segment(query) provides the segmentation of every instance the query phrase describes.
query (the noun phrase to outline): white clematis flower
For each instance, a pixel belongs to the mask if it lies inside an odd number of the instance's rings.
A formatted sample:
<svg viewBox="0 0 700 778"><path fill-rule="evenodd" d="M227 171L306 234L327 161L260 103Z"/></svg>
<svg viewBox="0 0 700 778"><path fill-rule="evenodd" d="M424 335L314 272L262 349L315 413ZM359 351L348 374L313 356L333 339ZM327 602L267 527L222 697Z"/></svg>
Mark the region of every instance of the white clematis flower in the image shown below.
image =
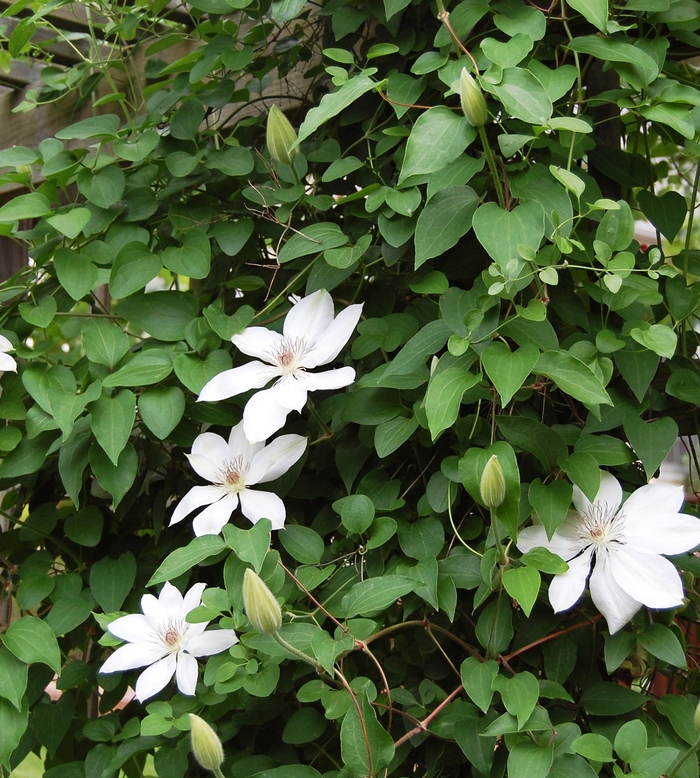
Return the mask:
<svg viewBox="0 0 700 778"><path fill-rule="evenodd" d="M245 406L243 417L244 430L248 440L254 443L265 440L284 425L287 416L291 410L301 411L306 403L308 391L338 389L353 383L355 376L354 368L348 367L313 373L308 371L333 361L347 342L356 326L362 310L362 304L349 305L335 317L332 296L324 290L319 290L295 303L286 316L282 334L260 327L248 327L241 334L232 336L232 343L245 354L257 358L247 364L222 372L207 383L200 393L198 401L218 401L255 389L261 388L271 381L276 381L271 387L255 394Z"/></svg>
<svg viewBox="0 0 700 778"><path fill-rule="evenodd" d="M655 483L640 487L622 504L622 489L618 481L609 473L603 471L599 490L592 504L577 486L573 487L573 500L576 511L570 511L566 519L549 540L542 525L529 526L519 534L517 545L520 551L526 552L536 547L543 547L558 555L568 563L569 570L553 578L549 590L549 600L555 612L565 611L573 606L583 594L590 573L589 587L593 602L606 619L611 634L620 630L643 605L652 608L670 608L680 606L683 601L683 589L680 577L674 565L660 554L679 554L700 545L700 520L678 512L684 500L682 487Z"/></svg>
<svg viewBox="0 0 700 778"><path fill-rule="evenodd" d="M178 504L171 518L170 525L179 522L197 508L207 506L193 521L194 535L218 534L240 502L241 512L254 524L262 518L270 519L273 529L282 529L286 516L285 506L279 496L271 492L251 489L250 487L277 479L291 468L305 452L307 443L306 438L293 434L280 436L265 447L264 442L252 444L247 440L243 421L231 429L228 442L217 434L206 432L196 438L188 458L194 470L213 485L193 487Z"/></svg>
<svg viewBox="0 0 700 778"><path fill-rule="evenodd" d="M17 366L15 359L6 352L12 351L14 347L10 340L4 336L0 334L0 375L4 372L13 371L11 372L16 372Z"/></svg>
<svg viewBox="0 0 700 778"><path fill-rule="evenodd" d="M196 657L209 656L223 652L239 641L235 632L229 629L205 631L208 622L190 624L185 621L186 615L201 604L201 595L207 584L194 584L183 597L175 586L166 581L158 598L150 594L143 595L141 602L142 614L131 614L119 618L108 625L109 633L128 642L116 650L100 668L99 673L121 672L149 665L138 678L135 689L136 697L141 701L150 698L162 690L175 674L179 691L186 695L195 695L198 672Z"/></svg>

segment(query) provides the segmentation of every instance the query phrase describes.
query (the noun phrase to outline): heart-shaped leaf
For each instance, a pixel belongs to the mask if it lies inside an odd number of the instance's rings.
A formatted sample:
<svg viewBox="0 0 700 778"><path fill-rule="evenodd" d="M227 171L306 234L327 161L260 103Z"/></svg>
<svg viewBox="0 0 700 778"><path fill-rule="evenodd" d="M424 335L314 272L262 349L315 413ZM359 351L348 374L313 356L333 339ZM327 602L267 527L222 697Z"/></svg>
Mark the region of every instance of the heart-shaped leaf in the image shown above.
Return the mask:
<svg viewBox="0 0 700 778"><path fill-rule="evenodd" d="M637 201L643 213L656 228L671 242L673 241L683 225L687 212L687 206L685 198L677 192L671 191L659 196L649 191L643 190L637 194Z"/></svg>
<svg viewBox="0 0 700 778"><path fill-rule="evenodd" d="M629 442L637 455L642 462L648 479L653 476L678 436L678 428L676 423L671 417L664 417L652 422L647 422L630 412L624 420L623 428Z"/></svg>
<svg viewBox="0 0 700 778"><path fill-rule="evenodd" d="M182 417L185 407L185 401L184 394L179 387L160 387L143 391L138 400L138 408L142 421L155 436L161 440L166 438L179 422Z"/></svg>
<svg viewBox="0 0 700 778"><path fill-rule="evenodd" d="M35 306L30 303L19 303L19 310L20 314L23 319L36 327L45 328L51 323L55 315L57 308L56 300L51 296L46 296L40 302L38 306Z"/></svg>
<svg viewBox="0 0 700 778"><path fill-rule="evenodd" d="M77 237L90 220L92 215L89 209L81 207L76 207L66 213L58 214L48 218L47 221L57 230L71 240Z"/></svg>
<svg viewBox="0 0 700 778"><path fill-rule="evenodd" d="M502 268L511 260L519 257L518 246L525 245L536 251L544 234L544 213L540 204L535 201L526 201L511 211L506 211L493 202L486 203L477 209L472 220L472 226L479 241L490 255Z"/></svg>
<svg viewBox="0 0 700 778"><path fill-rule="evenodd" d="M513 396L533 369L539 358L539 351L534 345L525 345L512 353L502 341L494 341L481 355L482 362L486 372L498 391L503 407L507 406Z"/></svg>

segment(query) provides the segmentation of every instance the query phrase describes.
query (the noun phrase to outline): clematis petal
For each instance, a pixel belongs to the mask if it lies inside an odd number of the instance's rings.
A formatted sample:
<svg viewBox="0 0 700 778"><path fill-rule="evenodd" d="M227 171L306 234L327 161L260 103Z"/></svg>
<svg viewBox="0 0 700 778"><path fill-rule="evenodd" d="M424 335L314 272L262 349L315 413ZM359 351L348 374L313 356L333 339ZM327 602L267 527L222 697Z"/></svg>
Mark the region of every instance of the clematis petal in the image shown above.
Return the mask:
<svg viewBox="0 0 700 778"><path fill-rule="evenodd" d="M179 614L182 608L184 600L183 596L176 586L166 580L159 594L158 601L165 610L168 619Z"/></svg>
<svg viewBox="0 0 700 778"><path fill-rule="evenodd" d="M13 351L14 347L11 341L5 336L0 334L0 352L4 352Z"/></svg>
<svg viewBox="0 0 700 778"><path fill-rule="evenodd" d="M700 544L700 520L689 515L676 513L651 513L645 516L640 512L631 517L627 516L623 532L626 546L642 553L651 554L678 554L693 549Z"/></svg>
<svg viewBox="0 0 700 778"><path fill-rule="evenodd" d="M232 454L230 446L224 438L214 433L206 432L197 436L192 444L191 453L187 455L195 471L206 480L213 483L221 483L220 474L226 462L232 460Z"/></svg>
<svg viewBox="0 0 700 778"><path fill-rule="evenodd" d="M327 291L321 289L305 297L290 309L285 318L283 329L285 337L290 339L303 338L307 344L314 344L332 324L334 312L333 299Z"/></svg>
<svg viewBox="0 0 700 778"><path fill-rule="evenodd" d="M0 372L16 372L17 366L15 359L8 354L0 352Z"/></svg>
<svg viewBox="0 0 700 778"><path fill-rule="evenodd" d="M551 540L547 536L545 528L539 524L528 527L518 533L517 548L524 553L536 547L543 547L559 556L566 561L576 556L585 548L585 544L578 538L572 537L569 533L569 526L566 522L553 533ZM575 520L571 523L576 525L580 524L580 519L577 514L571 512Z"/></svg>
<svg viewBox="0 0 700 778"><path fill-rule="evenodd" d="M245 435L251 443L255 443L266 440L284 425L289 411L277 402L271 388L256 393L247 403L244 409L243 420Z"/></svg>
<svg viewBox="0 0 700 778"><path fill-rule="evenodd" d="M251 463L246 480L246 485L251 486L260 483L268 482L277 479L289 470L300 458L306 450L307 439L298 435L291 434L278 437L255 455Z"/></svg>
<svg viewBox="0 0 700 778"><path fill-rule="evenodd" d="M614 634L627 624L641 607L641 603L632 597L620 587L612 574L609 563L609 555L601 554L596 559L595 565L590 578L589 586L592 600L597 609L602 613L606 620L610 634Z"/></svg>
<svg viewBox="0 0 700 778"><path fill-rule="evenodd" d="M231 429L229 436L228 443L229 452L227 456L229 460L240 457L243 463L242 470L246 468L259 448L260 444L251 445L245 435L243 427L243 422L241 421Z"/></svg>
<svg viewBox="0 0 700 778"><path fill-rule="evenodd" d="M162 624L166 623L170 617L171 613L160 600L151 594L146 594L141 599L141 609L149 624L149 633L153 634L158 641L157 632ZM136 638L129 638L130 641L134 642ZM144 641L143 636L139 640Z"/></svg>
<svg viewBox="0 0 700 778"><path fill-rule="evenodd" d="M308 374L300 370L297 374L286 375L272 386L270 390L272 393L276 402L283 408L300 412L306 404L307 398Z"/></svg>
<svg viewBox="0 0 700 778"><path fill-rule="evenodd" d="M641 487L631 494L624 504L622 509L628 520L636 520L638 516L653 514L659 514L678 513L684 501L684 492L683 487L668 484L652 483Z"/></svg>
<svg viewBox="0 0 700 778"><path fill-rule="evenodd" d="M195 486L188 492L178 504L175 509L170 520L170 526L180 521L190 514L194 510L205 505L209 505L220 500L227 494L226 490L219 486Z"/></svg>
<svg viewBox="0 0 700 778"><path fill-rule="evenodd" d="M615 477L606 471L602 471L600 486L595 498L594 503L599 510L606 505L606 512L613 516L617 511L622 501L622 487ZM592 504L578 487L574 484L573 491L573 501L574 505L580 514L585 515L589 513Z"/></svg>
<svg viewBox="0 0 700 778"><path fill-rule="evenodd" d="M615 580L628 595L650 608L668 608L682 605L683 589L681 579L674 565L662 556L638 552L627 546L609 548L607 563Z"/></svg>
<svg viewBox="0 0 700 778"><path fill-rule="evenodd" d="M179 613L179 615L183 618L191 611L200 605L202 594L206 587L206 583L196 583L185 593ZM197 625L188 625L188 628L193 627Z"/></svg>
<svg viewBox="0 0 700 778"><path fill-rule="evenodd" d="M351 337L357 325L362 312L362 304L355 304L349 306L340 312L333 322L321 333L315 345L303 360L303 366L310 369L330 362L334 360Z"/></svg>
<svg viewBox="0 0 700 778"><path fill-rule="evenodd" d="M235 335L231 338L232 343L243 353L269 363L273 362L273 355L283 347L284 339L280 333L270 330L264 327L254 326L245 328L242 333Z"/></svg>
<svg viewBox="0 0 700 778"><path fill-rule="evenodd" d="M262 518L266 518L271 521L273 529L283 529L286 513L284 504L280 497L272 492L245 489L240 492L241 506L242 513L254 524Z"/></svg>
<svg viewBox="0 0 700 778"><path fill-rule="evenodd" d="M145 615L139 614L130 614L118 618L111 622L107 627L108 631L116 637L131 643L150 644L154 642L150 635L153 633L153 624ZM154 596L153 599L157 601Z"/></svg>
<svg viewBox="0 0 700 778"><path fill-rule="evenodd" d="M250 390L260 388L280 375L280 371L273 367L258 361L253 361L241 366L219 373L206 384L201 391L197 401L213 402L229 398Z"/></svg>
<svg viewBox="0 0 700 778"><path fill-rule="evenodd" d="M190 696L195 695L198 675L198 667L196 659L183 651L177 653L176 668L176 681L179 691L183 694Z"/></svg>
<svg viewBox="0 0 700 778"><path fill-rule="evenodd" d="M135 688L136 696L139 701L143 701L153 696L162 690L174 675L176 668L176 659L174 654L169 654L149 667L141 674L137 680Z"/></svg>
<svg viewBox="0 0 700 778"><path fill-rule="evenodd" d="M223 652L238 642L238 638L233 630L225 629L209 630L199 636L192 639L187 642L186 651L196 657L209 656Z"/></svg>
<svg viewBox="0 0 700 778"><path fill-rule="evenodd" d="M166 647L158 647L151 645L129 643L122 646L112 653L99 669L100 673L108 674L115 672L122 672L134 669L148 665L158 661L169 651Z"/></svg>
<svg viewBox="0 0 700 778"><path fill-rule="evenodd" d="M307 391L326 390L330 390L342 388L351 384L355 379L355 370L351 367L344 367L315 373L306 373L305 376L306 387Z"/></svg>
<svg viewBox="0 0 700 778"><path fill-rule="evenodd" d="M590 572L592 553L592 549L589 548L573 559L569 560L569 570L564 573L555 575L549 587L549 599L554 611L558 613L569 609L581 598L586 587L586 582Z"/></svg>
<svg viewBox="0 0 700 778"><path fill-rule="evenodd" d="M220 500L206 508L194 518L192 525L194 533L197 537L209 534L218 535L223 527L230 519L231 515L238 505L238 493L229 493Z"/></svg>

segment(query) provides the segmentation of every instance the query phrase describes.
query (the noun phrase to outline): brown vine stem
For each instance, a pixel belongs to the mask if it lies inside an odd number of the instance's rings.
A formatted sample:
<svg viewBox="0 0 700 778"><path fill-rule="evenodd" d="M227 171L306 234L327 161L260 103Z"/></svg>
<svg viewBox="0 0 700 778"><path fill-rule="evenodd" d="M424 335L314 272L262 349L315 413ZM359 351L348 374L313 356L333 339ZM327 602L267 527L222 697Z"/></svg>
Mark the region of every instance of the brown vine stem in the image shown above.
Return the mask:
<svg viewBox="0 0 700 778"><path fill-rule="evenodd" d="M397 740L394 745L395 749L399 747L405 742L416 735L426 731L427 725L449 704L460 694L463 689L462 683L457 688L412 730L407 733Z"/></svg>
<svg viewBox="0 0 700 778"><path fill-rule="evenodd" d="M599 614L586 621L574 625L539 639L505 656L500 657L498 661L505 663L509 662L513 658L539 645L563 635L574 631L586 626L594 625L602 616Z"/></svg>
<svg viewBox="0 0 700 778"><path fill-rule="evenodd" d="M484 660L478 651L446 629L430 622L428 619L422 620L412 620L396 624L379 631L365 639L364 643L368 644L379 638L384 637L400 629L411 627L421 627L427 630L435 631L445 635L454 641L476 658L483 662Z"/></svg>
<svg viewBox="0 0 700 778"><path fill-rule="evenodd" d="M431 106L416 104L410 104L394 100L388 97L381 89L377 88L376 90L382 99L391 104L397 105L405 107L413 108L425 110L429 110L435 106Z"/></svg>
<svg viewBox="0 0 700 778"><path fill-rule="evenodd" d="M280 561L278 563L285 572L317 607L342 630L345 635L350 631L336 619L311 593L291 571Z"/></svg>
<svg viewBox="0 0 700 778"><path fill-rule="evenodd" d="M368 776L374 776L373 762L370 743L366 725L360 705L356 695L341 671L336 667L334 667L334 673L341 682L343 686L350 696L357 712L362 731L367 753L368 767Z"/></svg>
<svg viewBox="0 0 700 778"><path fill-rule="evenodd" d="M476 73L479 73L479 68L474 58L468 50L464 46L452 27L449 21L450 14L445 8L442 0L437 0L437 3L439 12L437 17L447 29L450 36L457 47L462 50L467 57L471 60Z"/></svg>
<svg viewBox="0 0 700 778"><path fill-rule="evenodd" d="M364 641L359 640L355 640L355 649L366 653L371 659L377 668L382 680L387 697L388 706L388 716L387 729L390 733L393 721L393 702L390 688L388 680L381 664L371 650Z"/></svg>

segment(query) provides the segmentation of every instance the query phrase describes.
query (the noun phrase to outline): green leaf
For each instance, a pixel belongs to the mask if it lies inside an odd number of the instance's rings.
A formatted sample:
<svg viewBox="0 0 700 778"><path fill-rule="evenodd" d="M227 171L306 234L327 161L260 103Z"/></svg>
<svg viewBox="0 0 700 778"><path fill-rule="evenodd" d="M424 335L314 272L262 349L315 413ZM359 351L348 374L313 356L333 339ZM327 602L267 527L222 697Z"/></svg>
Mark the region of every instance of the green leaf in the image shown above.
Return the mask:
<svg viewBox="0 0 700 778"><path fill-rule="evenodd" d="M476 637L482 647L486 649L489 653L498 654L505 652L510 644L514 634L512 623L512 609L509 602L503 598L499 600L493 600L488 603L478 618L476 626Z"/></svg>
<svg viewBox="0 0 700 778"><path fill-rule="evenodd" d="M193 354L179 354L175 357L174 364L175 373L181 382L191 391L196 394L200 393L205 384L215 376L224 371L231 368L231 358L229 353L223 350L216 350L209 353L204 361Z"/></svg>
<svg viewBox="0 0 700 778"><path fill-rule="evenodd" d="M52 432L43 432L33 438L23 438L17 447L4 457L0 465L0 479L7 479L16 478L36 472L41 468L56 437Z"/></svg>
<svg viewBox="0 0 700 778"><path fill-rule="evenodd" d="M529 200L508 211L503 210L494 202L485 203L476 210L472 220L472 226L479 241L493 259L504 269L512 259L519 257L518 245L526 245L536 252L544 235L544 213L541 206L535 200Z"/></svg>
<svg viewBox="0 0 700 778"><path fill-rule="evenodd" d="M90 361L113 368L127 352L129 348L128 337L120 327L110 321L103 319L89 319L82 328L82 340L86 355Z"/></svg>
<svg viewBox="0 0 700 778"><path fill-rule="evenodd" d="M253 565L256 572L260 573L267 554L270 548L271 524L268 519L261 519L249 529L243 530L230 523L224 525L223 530L224 538L227 544L243 562L248 562Z"/></svg>
<svg viewBox="0 0 700 778"><path fill-rule="evenodd" d="M608 466L624 464L634 461L634 456L625 442L617 438L606 435L583 435L576 441L575 448L575 452L587 453L592 455L600 465Z"/></svg>
<svg viewBox="0 0 700 778"><path fill-rule="evenodd" d="M652 478L678 437L678 427L676 423L669 415L652 422L646 422L638 416L629 413L624 420L623 426L625 434L633 449L643 464L648 479Z"/></svg>
<svg viewBox="0 0 700 778"><path fill-rule="evenodd" d="M560 574L564 573L569 569L569 565L562 558L543 547L537 547L532 549L522 556L520 562L537 570L551 574Z"/></svg>
<svg viewBox="0 0 700 778"><path fill-rule="evenodd" d="M546 123L551 117L553 108L552 103L545 89L532 72L524 68L516 67L509 67L502 70L502 78L498 84L491 84L484 78L481 83L484 89L497 97L503 105L507 113L514 117L530 124L541 125Z"/></svg>
<svg viewBox="0 0 700 778"><path fill-rule="evenodd" d="M93 471L103 489L110 493L114 500L114 507L116 508L133 484L138 471L138 456L132 444L128 443L120 455L117 465L113 464L100 446L96 445L91 446L89 454L89 460Z"/></svg>
<svg viewBox="0 0 700 778"><path fill-rule="evenodd" d="M411 578L401 575L385 575L380 577L370 578L355 584L342 599L341 608L347 618L358 615L366 616L386 609L398 599L414 589L416 582Z"/></svg>
<svg viewBox="0 0 700 778"><path fill-rule="evenodd" d="M419 560L437 558L441 553L445 542L442 524L439 520L433 517L419 520L413 523L403 522L398 526L399 541L402 551L409 557Z"/></svg>
<svg viewBox="0 0 700 778"><path fill-rule="evenodd" d="M675 104L665 103L659 103L652 106L641 106L640 113L645 119L665 125L669 126L688 140L693 140L695 136L695 128L692 115L688 107Z"/></svg>
<svg viewBox="0 0 700 778"><path fill-rule="evenodd" d="M508 770L508 775L513 777L520 776L530 778L545 778L549 773L553 761L554 747L545 745L541 746L531 742L519 742L510 751L507 764Z"/></svg>
<svg viewBox="0 0 700 778"><path fill-rule="evenodd" d="M513 568L504 571L502 578L504 587L508 593L522 608L525 615L529 617L530 614L538 595L541 582L541 577L537 569L529 567Z"/></svg>
<svg viewBox="0 0 700 778"><path fill-rule="evenodd" d="M420 115L413 126L406 147L406 151L398 183L399 187L409 176L428 174L440 170L448 165L461 155L477 134L475 128L471 127L464 116L460 116L443 106L436 106Z"/></svg>
<svg viewBox="0 0 700 778"><path fill-rule="evenodd" d="M61 655L55 635L47 623L33 616L23 616L9 626L3 634L3 644L18 659L27 664L41 662L52 668L55 672L60 673L61 665Z"/></svg>
<svg viewBox="0 0 700 778"><path fill-rule="evenodd" d="M641 403L656 373L659 362L659 356L652 351L632 344L626 348L614 353L614 360L623 377L633 392L638 401Z"/></svg>
<svg viewBox="0 0 700 778"><path fill-rule="evenodd" d="M695 708L690 700L686 697L678 695L670 694L656 701L656 706L658 711L670 721L675 732L689 745L694 745L697 740L698 734L693 724L694 718Z"/></svg>
<svg viewBox="0 0 700 778"><path fill-rule="evenodd" d="M375 510L374 505L368 496L360 494L345 497L333 503L333 509L340 514L342 524L350 533L357 534L363 534L371 525L375 516Z"/></svg>
<svg viewBox="0 0 700 778"><path fill-rule="evenodd" d="M62 286L75 301L81 300L97 283L98 275L97 267L92 263L86 254L68 249L63 248L57 250L54 256L54 265L58 279Z"/></svg>
<svg viewBox="0 0 700 778"><path fill-rule="evenodd" d="M636 327L631 329L630 334L634 340L659 356L669 359L673 357L677 349L678 338L674 330L665 325L659 324L654 324L647 327Z"/></svg>
<svg viewBox="0 0 700 778"><path fill-rule="evenodd" d="M539 350L531 345L526 345L513 352L502 341L493 341L481 355L482 363L485 371L495 386L501 398L502 407L507 406L513 396L530 374L539 358Z"/></svg>
<svg viewBox="0 0 700 778"><path fill-rule="evenodd" d="M112 141L112 148L115 154L123 159L134 162L140 161L144 159L153 151L160 141L160 135L155 129L147 129L139 135L135 137L133 141L127 141L119 139Z"/></svg>
<svg viewBox="0 0 700 778"><path fill-rule="evenodd" d="M111 295L116 299L123 299L144 288L163 269L160 257L152 253L145 244L134 241L126 244L119 250L110 274L109 286Z"/></svg>
<svg viewBox="0 0 700 778"><path fill-rule="evenodd" d="M492 687L500 693L507 711L517 718L518 727L522 728L529 719L535 708L540 692L539 685L535 676L525 670L508 679L503 676L495 676ZM517 570L526 570L529 568L517 568Z"/></svg>
<svg viewBox="0 0 700 778"><path fill-rule="evenodd" d="M94 117L77 122L62 129L55 133L55 137L62 140L69 140L73 139L82 140L102 136L116 137L119 128L120 120L116 114L105 114L100 116Z"/></svg>
<svg viewBox="0 0 700 778"><path fill-rule="evenodd" d="M87 547L93 547L97 545L101 539L103 527L103 517L99 509L95 506L91 505L82 510L67 517L64 524L64 532L69 539L78 544Z"/></svg>
<svg viewBox="0 0 700 778"><path fill-rule="evenodd" d="M535 479L529 487L528 498L530 503L538 518L545 528L547 536L551 539L555 530L561 525L565 518L571 505L572 495L572 485L566 480L556 480L546 485L539 479Z"/></svg>
<svg viewBox="0 0 700 778"><path fill-rule="evenodd" d="M299 745L317 740L322 736L326 728L328 722L315 708L305 707L294 712L286 724L281 736L284 743L295 745Z"/></svg>
<svg viewBox="0 0 700 778"><path fill-rule="evenodd" d="M586 453L576 452L567 457L559 459L559 465L592 503L600 488L601 472L594 457Z"/></svg>
<svg viewBox="0 0 700 778"><path fill-rule="evenodd" d="M87 169L82 171L78 178L78 187L87 200L100 208L107 209L119 201L124 193L126 182L125 175L121 168L116 165L110 165L103 168L97 173Z"/></svg>
<svg viewBox="0 0 700 778"><path fill-rule="evenodd" d="M373 774L389 764L394 754L394 744L392 738L377 721L374 707L370 705L364 692L356 695L360 711L352 704L343 720L340 731L341 755L346 770L356 778L369 775L371 769Z"/></svg>
<svg viewBox="0 0 700 778"><path fill-rule="evenodd" d="M480 374L472 374L468 370L457 367L451 367L431 377L425 399L425 408L432 440L435 440L442 431L452 426L458 416L462 397L466 391L477 383L481 378Z"/></svg>
<svg viewBox="0 0 700 778"><path fill-rule="evenodd" d="M470 228L472 218L480 199L474 190L467 186L450 186L439 191L424 208L418 217L415 234L415 269L419 267L427 260L441 255L453 247Z"/></svg>
<svg viewBox="0 0 700 778"><path fill-rule="evenodd" d="M603 61L633 64L639 77L634 85L639 88L645 87L659 76L659 67L653 58L639 48L620 40L595 36L584 36L576 38L566 45L570 50L591 55Z"/></svg>
<svg viewBox="0 0 700 778"><path fill-rule="evenodd" d="M40 303L36 306L29 303L20 303L18 307L21 317L36 327L45 328L53 321L57 308L57 304L55 298L49 295L41 299Z"/></svg>
<svg viewBox="0 0 700 778"><path fill-rule="evenodd" d="M234 221L227 221L219 222L215 227L213 233L216 241L224 253L228 256L236 256L245 245L249 239L254 229L254 220L245 218Z"/></svg>
<svg viewBox="0 0 700 778"><path fill-rule="evenodd" d="M47 222L62 234L72 240L76 238L87 225L92 217L90 210L83 207L74 207L70 211L52 216L47 218Z"/></svg>
<svg viewBox="0 0 700 778"><path fill-rule="evenodd" d="M17 710L8 700L0 698L0 764L7 767L12 754L18 746L22 737L27 729L29 710L28 706L25 706L24 711Z"/></svg>
<svg viewBox="0 0 700 778"><path fill-rule="evenodd" d="M625 762L630 763L646 751L648 742L647 732L644 722L638 719L624 723L615 736L614 745L616 754ZM612 758L605 760L599 759L596 761L612 761ZM574 747L580 754L582 752Z"/></svg>
<svg viewBox="0 0 700 778"><path fill-rule="evenodd" d="M536 366L535 370L549 378L563 391L576 399L589 404L602 404L613 405L612 401L597 375L583 362L565 351L546 351L540 357Z"/></svg>
<svg viewBox="0 0 700 778"><path fill-rule="evenodd" d="M348 107L364 94L374 89L377 85L372 79L364 75L357 75L346 82L334 92L323 96L318 106L308 112L304 121L299 129L298 138L299 143L314 133L319 126Z"/></svg>
<svg viewBox="0 0 700 778"><path fill-rule="evenodd" d="M647 219L666 237L669 242L673 242L685 221L688 209L685 198L679 192L671 191L659 196L650 191L643 190L637 193L637 201Z"/></svg>
<svg viewBox="0 0 700 778"><path fill-rule="evenodd" d="M161 349L152 348L138 353L120 369L110 375L106 376L102 383L104 387L135 387L148 385L160 382L172 372L173 366L170 354Z"/></svg>
<svg viewBox="0 0 700 778"><path fill-rule="evenodd" d="M165 440L182 418L185 408L185 395L179 387L159 387L152 389L147 389L141 392L138 399L138 408L141 419L148 429L160 440Z"/></svg>
<svg viewBox="0 0 700 778"><path fill-rule="evenodd" d="M611 716L618 716L641 707L647 700L646 696L611 682L597 681L584 688L581 698L581 704L590 715Z"/></svg>
<svg viewBox="0 0 700 778"><path fill-rule="evenodd" d="M687 669L687 664L684 649L675 633L668 627L659 623L653 623L637 636L639 643L652 655L663 661L682 669Z"/></svg>
<svg viewBox="0 0 700 778"><path fill-rule="evenodd" d="M596 239L608 245L613 252L622 251L628 248L634 237L634 219L630 208L625 200L616 201L621 208L614 210L607 210L596 231Z"/></svg>
<svg viewBox="0 0 700 778"><path fill-rule="evenodd" d="M612 745L608 739L601 734L587 733L577 738L570 744L574 752L591 760L599 762L613 762Z"/></svg>
<svg viewBox="0 0 700 778"><path fill-rule="evenodd" d="M427 324L405 344L385 370L380 380L380 386L391 376L398 375L405 375L411 373L424 364L427 357L436 353L445 345L451 331L447 323L443 320L436 320Z"/></svg>
<svg viewBox="0 0 700 778"><path fill-rule="evenodd" d="M115 466L130 437L136 413L136 397L130 390L123 390L111 398L104 395L90 405L91 423L91 428L98 442Z"/></svg>
<svg viewBox="0 0 700 778"><path fill-rule="evenodd" d="M171 580L190 570L195 566L213 556L217 555L227 547L226 543L217 535L204 535L199 537L195 537L187 546L177 549L170 554L166 558L149 580L146 586L151 586Z"/></svg>
<svg viewBox="0 0 700 778"><path fill-rule="evenodd" d="M377 454L380 458L384 458L394 452L409 439L419 426L418 420L414 417L409 418L401 416L382 423L375 428L374 443Z"/></svg>
<svg viewBox="0 0 700 778"><path fill-rule="evenodd" d="M86 600L81 597L73 596L66 596L57 601L52 607L45 620L57 637L63 636L84 623L90 618L95 602L91 599Z"/></svg>
<svg viewBox="0 0 700 778"><path fill-rule="evenodd" d="M292 557L303 564L319 564L325 550L325 545L321 536L311 528L300 525L293 525L289 524L277 534L283 546Z"/></svg>
<svg viewBox="0 0 700 778"><path fill-rule="evenodd" d="M181 247L168 247L162 253L162 261L163 265L174 273L197 279L205 278L208 275L210 267L210 260L208 256L193 246L183 246Z"/></svg>
<svg viewBox="0 0 700 778"><path fill-rule="evenodd" d="M508 442L515 446L531 453L540 460L545 470L550 471L555 468L560 457L566 456L568 449L563 439L559 433L550 427L534 419L525 417L501 415L496 418L497 425Z"/></svg>
<svg viewBox="0 0 700 778"><path fill-rule="evenodd" d="M573 0L573 2L568 0L570 6L581 14L586 20L592 24L603 33L607 32L608 4L607 0Z"/></svg>
<svg viewBox="0 0 700 778"><path fill-rule="evenodd" d="M161 340L170 342L184 340L186 336L185 330L188 324L199 315L199 306L193 294L188 292L170 291L159 291L131 297L121 301L117 307L119 315L156 338Z"/></svg>
<svg viewBox="0 0 700 778"><path fill-rule="evenodd" d="M356 157L351 156L334 160L323 174L321 180L325 183L331 182L340 178L343 178L358 169L363 167L364 163Z"/></svg>
<svg viewBox="0 0 700 778"><path fill-rule="evenodd" d="M45 196L39 193L31 193L29 194L16 196L0 208L0 222L7 223L11 223L19 220L39 218L48 214L52 211L50 203Z"/></svg>
<svg viewBox="0 0 700 778"><path fill-rule="evenodd" d="M484 713L488 712L494 692L492 686L493 681L498 673L498 665L492 658L482 662L474 657L470 657L463 661L460 667L460 672L464 689L470 698Z"/></svg>
<svg viewBox="0 0 700 778"><path fill-rule="evenodd" d="M278 257L280 264L284 264L300 257L306 256L342 246L349 242L348 236L344 235L337 224L330 222L324 222L311 225L294 234L285 244L280 251Z"/></svg>
<svg viewBox="0 0 700 778"><path fill-rule="evenodd" d="M27 664L19 660L9 649L4 646L0 646L0 697L10 701L19 712L22 707L22 699L27 688L28 670Z"/></svg>
<svg viewBox="0 0 700 778"><path fill-rule="evenodd" d="M604 655L607 672L610 674L619 668L622 663L632 652L636 647L637 644L635 635L627 632L618 632L612 635L608 634L605 637Z"/></svg>
<svg viewBox="0 0 700 778"><path fill-rule="evenodd" d="M90 569L89 583L91 591L95 599L105 613L111 613L119 610L132 587L137 573L137 564L134 555L130 552L125 552L117 559L106 557L94 563Z"/></svg>

